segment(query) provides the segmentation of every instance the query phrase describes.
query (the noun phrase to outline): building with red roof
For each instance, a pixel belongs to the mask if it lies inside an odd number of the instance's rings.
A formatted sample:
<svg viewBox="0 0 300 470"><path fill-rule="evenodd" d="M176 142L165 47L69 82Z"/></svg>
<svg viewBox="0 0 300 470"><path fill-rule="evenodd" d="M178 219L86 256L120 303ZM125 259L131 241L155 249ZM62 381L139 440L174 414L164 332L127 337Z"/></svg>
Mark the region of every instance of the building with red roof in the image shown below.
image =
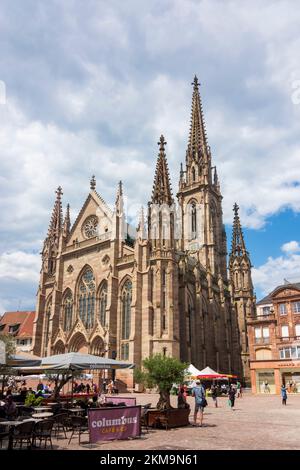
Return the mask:
<svg viewBox="0 0 300 470"><path fill-rule="evenodd" d="M0 320L0 333L12 335L15 339L16 343L16 353L25 352L27 353L32 351L33 335L33 327L35 315L35 311L17 311L13 312L5 312Z"/></svg>

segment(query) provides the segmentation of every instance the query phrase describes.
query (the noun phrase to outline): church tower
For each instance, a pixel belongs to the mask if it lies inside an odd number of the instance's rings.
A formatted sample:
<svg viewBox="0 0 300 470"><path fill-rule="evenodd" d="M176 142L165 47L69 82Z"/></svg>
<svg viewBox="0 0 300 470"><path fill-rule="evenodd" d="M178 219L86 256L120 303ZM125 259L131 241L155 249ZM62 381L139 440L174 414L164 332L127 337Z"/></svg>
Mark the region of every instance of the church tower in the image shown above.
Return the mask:
<svg viewBox="0 0 300 470"><path fill-rule="evenodd" d="M250 384L249 354L249 350L247 330L247 320L254 317L254 310L255 300L251 275L251 264L249 254L246 249L244 238L239 216L239 208L236 202L233 209L234 215L231 250L229 260L229 270L232 289L232 296L238 318L239 334L242 360L243 374L246 384Z"/></svg>
<svg viewBox="0 0 300 470"><path fill-rule="evenodd" d="M162 352L166 355L171 355L175 357L179 357L179 334L178 311L178 267L176 259L174 235L174 226L175 208L172 194L167 161L165 151L166 142L162 134L158 143L159 149L155 173L151 200L148 204L148 236L150 248L149 252L150 260L151 279L150 284L150 298L153 305L153 352Z"/></svg>
<svg viewBox="0 0 300 470"><path fill-rule="evenodd" d="M61 199L63 194L60 185L56 192L56 198L53 209L48 231L47 236L44 242L42 253L42 267L40 275L40 282L37 297L36 318L34 323L35 333L34 332L35 340L33 354L45 356L49 354L51 349L51 340L53 329L58 328L59 315L59 311L61 303L61 291L60 287L62 275L61 262L61 254L70 230L70 221L69 204L67 208L65 219L63 220L62 204Z"/></svg>
<svg viewBox="0 0 300 470"><path fill-rule="evenodd" d="M193 90L190 131L186 156L185 171L181 165L178 199L181 211L181 221L182 231L180 243L180 249L197 255L202 266L217 278L221 276L223 281L227 281L226 256L226 236L222 218L222 199L216 167L212 167L211 154L207 139L198 80L196 75L193 82Z"/></svg>

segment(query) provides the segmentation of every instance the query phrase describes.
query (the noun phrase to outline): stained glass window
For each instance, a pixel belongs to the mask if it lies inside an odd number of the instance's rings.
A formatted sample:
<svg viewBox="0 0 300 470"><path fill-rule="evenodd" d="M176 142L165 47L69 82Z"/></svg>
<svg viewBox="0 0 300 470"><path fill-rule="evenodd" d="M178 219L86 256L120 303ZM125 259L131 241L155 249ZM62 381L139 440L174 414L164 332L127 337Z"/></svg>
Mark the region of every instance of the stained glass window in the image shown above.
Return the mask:
<svg viewBox="0 0 300 470"><path fill-rule="evenodd" d="M64 316L63 319L63 329L66 331L70 331L72 324L73 303L73 296L71 291L68 291L64 298L63 307Z"/></svg>
<svg viewBox="0 0 300 470"><path fill-rule="evenodd" d="M91 269L87 269L84 273L81 279L79 286L79 315L84 325L87 329L91 329L94 324L95 302L95 279L93 273Z"/></svg>
<svg viewBox="0 0 300 470"><path fill-rule="evenodd" d="M192 204L191 217L191 223L192 239L196 238L197 236L197 220L196 207L195 203Z"/></svg>
<svg viewBox="0 0 300 470"><path fill-rule="evenodd" d="M99 297L99 318L100 322L103 327L106 325L106 317L107 297L107 284L105 281L101 287Z"/></svg>
<svg viewBox="0 0 300 470"><path fill-rule="evenodd" d="M131 320L131 313L132 291L132 285L131 281L127 280L123 288L122 295L122 339L129 339L130 334Z"/></svg>
<svg viewBox="0 0 300 470"><path fill-rule="evenodd" d="M51 311L52 299L50 299L47 304L45 313L44 324L44 342L43 340L44 346L44 354L42 355L46 356L47 354L47 350L49 339L50 321Z"/></svg>

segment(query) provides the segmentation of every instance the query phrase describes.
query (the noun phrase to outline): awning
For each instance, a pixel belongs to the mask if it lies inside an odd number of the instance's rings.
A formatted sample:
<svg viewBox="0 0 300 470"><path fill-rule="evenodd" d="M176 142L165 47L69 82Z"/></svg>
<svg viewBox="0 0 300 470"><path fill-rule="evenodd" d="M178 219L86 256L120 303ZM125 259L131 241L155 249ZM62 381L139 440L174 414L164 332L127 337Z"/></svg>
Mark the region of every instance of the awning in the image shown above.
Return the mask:
<svg viewBox="0 0 300 470"><path fill-rule="evenodd" d="M108 369L114 369L133 368L134 364L124 361L120 361L98 356L87 354L83 354L75 352L60 354L42 358L41 367L48 370L85 370Z"/></svg>

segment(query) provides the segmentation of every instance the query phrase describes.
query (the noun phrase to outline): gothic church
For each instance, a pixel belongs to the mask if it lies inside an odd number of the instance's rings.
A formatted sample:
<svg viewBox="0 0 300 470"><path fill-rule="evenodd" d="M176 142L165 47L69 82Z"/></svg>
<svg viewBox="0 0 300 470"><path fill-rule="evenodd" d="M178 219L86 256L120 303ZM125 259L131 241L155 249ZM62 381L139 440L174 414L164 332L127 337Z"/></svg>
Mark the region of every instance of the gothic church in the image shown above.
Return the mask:
<svg viewBox="0 0 300 470"><path fill-rule="evenodd" d="M249 380L249 355L247 339L247 318L253 316L255 302L251 278L251 263L246 250L237 207L235 205L232 247L229 259L229 277L227 266L227 241L222 216L222 197L216 169L213 165L206 134L198 81L196 76L193 82L191 121L185 164L181 166L176 204L172 193L168 170L164 136L160 138L152 195L148 204L148 213L141 212L138 227L133 230L125 220L123 208L123 187L119 182L114 209L110 208L96 190L96 179L92 177L88 196L75 222L71 224L68 204L64 218L62 214L62 189L58 188L48 232L42 251L42 265L37 298L33 353L41 356L77 351L127 360L140 366L143 359L154 353L175 356L200 368L209 366L221 372L236 374ZM132 370L121 370L116 376L132 386Z"/></svg>

